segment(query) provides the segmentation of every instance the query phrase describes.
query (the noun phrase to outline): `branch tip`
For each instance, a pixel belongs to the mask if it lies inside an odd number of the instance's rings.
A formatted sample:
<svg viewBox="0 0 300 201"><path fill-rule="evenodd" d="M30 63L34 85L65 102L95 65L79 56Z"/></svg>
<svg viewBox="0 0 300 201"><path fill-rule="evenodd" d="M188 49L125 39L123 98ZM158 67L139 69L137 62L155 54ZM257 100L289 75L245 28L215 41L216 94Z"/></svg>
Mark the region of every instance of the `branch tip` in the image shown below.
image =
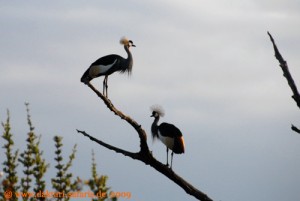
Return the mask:
<svg viewBox="0 0 300 201"><path fill-rule="evenodd" d="M299 134L300 134L300 129L299 129L295 126L292 124L291 127L291 129Z"/></svg>

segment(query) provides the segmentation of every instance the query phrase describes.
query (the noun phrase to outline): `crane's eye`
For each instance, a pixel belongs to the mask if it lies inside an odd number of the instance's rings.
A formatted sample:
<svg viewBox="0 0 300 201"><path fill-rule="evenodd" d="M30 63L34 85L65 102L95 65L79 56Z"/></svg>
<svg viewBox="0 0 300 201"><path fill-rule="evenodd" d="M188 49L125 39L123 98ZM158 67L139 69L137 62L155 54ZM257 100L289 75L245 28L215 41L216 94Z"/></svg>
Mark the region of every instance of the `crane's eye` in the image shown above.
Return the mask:
<svg viewBox="0 0 300 201"><path fill-rule="evenodd" d="M135 46L131 40L129 40L129 46L131 46L135 47Z"/></svg>

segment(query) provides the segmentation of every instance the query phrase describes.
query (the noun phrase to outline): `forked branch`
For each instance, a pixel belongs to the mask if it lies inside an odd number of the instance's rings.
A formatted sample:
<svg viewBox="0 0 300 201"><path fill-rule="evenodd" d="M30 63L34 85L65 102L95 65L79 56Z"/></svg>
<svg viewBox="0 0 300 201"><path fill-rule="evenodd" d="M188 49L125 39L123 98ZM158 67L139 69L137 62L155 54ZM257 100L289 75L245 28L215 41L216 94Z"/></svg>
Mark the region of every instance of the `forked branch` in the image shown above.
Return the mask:
<svg viewBox="0 0 300 201"><path fill-rule="evenodd" d="M189 194L202 201L213 201L206 194L197 189L178 175L171 169L154 158L152 154L149 150L147 142L147 136L145 130L134 120L130 117L124 114L113 105L111 101L97 90L91 83L86 84L98 95L98 97L102 99L105 104L113 113L121 118L131 125L137 132L140 139L140 151L135 153L124 150L114 146L108 144L90 135L83 131L77 129L77 132L89 138L93 141L106 148L129 157L136 160L143 162L147 165L149 165L155 169L159 172L167 177L178 185L183 189Z"/></svg>

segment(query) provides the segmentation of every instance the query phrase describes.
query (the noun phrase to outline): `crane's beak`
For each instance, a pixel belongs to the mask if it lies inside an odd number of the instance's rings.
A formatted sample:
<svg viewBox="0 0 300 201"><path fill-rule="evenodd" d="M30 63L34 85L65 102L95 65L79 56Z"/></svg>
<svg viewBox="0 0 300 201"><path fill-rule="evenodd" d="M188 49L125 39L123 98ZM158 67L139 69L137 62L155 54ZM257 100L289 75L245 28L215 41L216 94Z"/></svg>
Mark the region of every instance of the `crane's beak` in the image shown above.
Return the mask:
<svg viewBox="0 0 300 201"><path fill-rule="evenodd" d="M133 44L130 46L135 47L137 47Z"/></svg>
<svg viewBox="0 0 300 201"><path fill-rule="evenodd" d="M150 117L154 117L153 113Z"/></svg>

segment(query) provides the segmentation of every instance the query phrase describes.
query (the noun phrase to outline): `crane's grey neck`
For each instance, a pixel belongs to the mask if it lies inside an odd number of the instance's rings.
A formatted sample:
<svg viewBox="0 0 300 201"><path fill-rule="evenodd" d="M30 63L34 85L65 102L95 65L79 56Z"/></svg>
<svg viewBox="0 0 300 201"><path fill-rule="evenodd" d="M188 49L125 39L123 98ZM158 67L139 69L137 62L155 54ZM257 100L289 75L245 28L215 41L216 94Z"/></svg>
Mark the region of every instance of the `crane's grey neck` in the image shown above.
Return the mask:
<svg viewBox="0 0 300 201"><path fill-rule="evenodd" d="M133 62L133 58L131 53L129 49L129 46L125 45L124 44L124 48L127 53L128 56L126 60L126 68L127 68L126 70L130 76L132 70Z"/></svg>
<svg viewBox="0 0 300 201"><path fill-rule="evenodd" d="M155 117L153 124L152 122L151 130L153 139L156 138L158 138L158 125L159 117Z"/></svg>

